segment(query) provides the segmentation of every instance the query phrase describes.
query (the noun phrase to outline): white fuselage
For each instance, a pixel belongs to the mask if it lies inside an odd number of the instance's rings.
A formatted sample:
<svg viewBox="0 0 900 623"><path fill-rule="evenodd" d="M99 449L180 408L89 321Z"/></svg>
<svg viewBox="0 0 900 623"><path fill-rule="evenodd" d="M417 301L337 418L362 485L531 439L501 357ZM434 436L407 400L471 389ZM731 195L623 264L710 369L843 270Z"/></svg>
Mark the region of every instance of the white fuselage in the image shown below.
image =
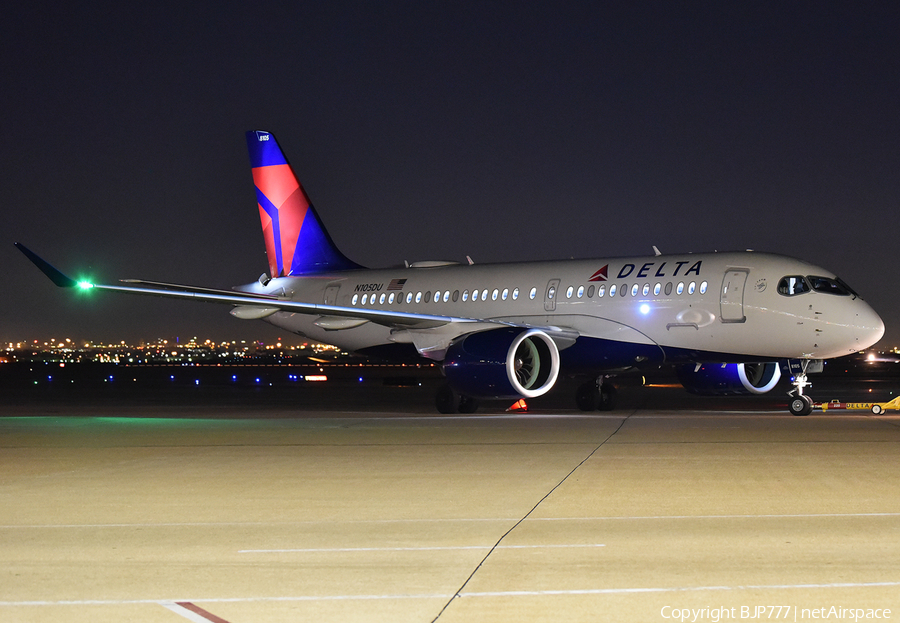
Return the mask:
<svg viewBox="0 0 900 623"><path fill-rule="evenodd" d="M812 264L784 256L753 252L731 252L683 255L476 265L451 264L350 271L304 277L284 277L239 288L243 291L282 295L290 300L317 303L342 307L469 318L521 325L552 326L577 335L577 340L594 339L624 344L658 346L668 359L698 359L770 358L830 358L858 351L879 341L885 326L871 307L852 292L816 290L794 293L778 287L786 276L821 277L833 282L835 274ZM472 329L461 325L419 330L280 311L265 319L273 324L306 337L356 351L391 343L413 343L422 355L440 360L449 340Z"/></svg>

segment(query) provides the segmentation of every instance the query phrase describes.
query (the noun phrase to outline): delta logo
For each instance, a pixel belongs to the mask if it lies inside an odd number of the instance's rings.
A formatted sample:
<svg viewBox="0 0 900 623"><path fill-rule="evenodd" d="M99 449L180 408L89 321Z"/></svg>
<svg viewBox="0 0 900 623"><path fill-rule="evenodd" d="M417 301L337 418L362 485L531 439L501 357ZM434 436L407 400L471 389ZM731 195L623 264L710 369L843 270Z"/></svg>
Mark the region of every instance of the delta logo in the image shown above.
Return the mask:
<svg viewBox="0 0 900 623"><path fill-rule="evenodd" d="M608 281L608 264L607 264L595 272L588 281L593 282Z"/></svg>
<svg viewBox="0 0 900 623"><path fill-rule="evenodd" d="M639 269L634 263L624 263L616 276L617 279L623 279L631 276L637 270L635 277L643 279L652 275L659 278L670 276L677 277L680 272L683 277L692 274L699 276L701 272L702 260L698 260L682 273L682 269L691 262L689 260L672 262L675 271L666 268L670 261L665 261L659 264L655 262L646 262ZM598 270L589 278L588 282L604 282L609 280L609 265L607 264Z"/></svg>

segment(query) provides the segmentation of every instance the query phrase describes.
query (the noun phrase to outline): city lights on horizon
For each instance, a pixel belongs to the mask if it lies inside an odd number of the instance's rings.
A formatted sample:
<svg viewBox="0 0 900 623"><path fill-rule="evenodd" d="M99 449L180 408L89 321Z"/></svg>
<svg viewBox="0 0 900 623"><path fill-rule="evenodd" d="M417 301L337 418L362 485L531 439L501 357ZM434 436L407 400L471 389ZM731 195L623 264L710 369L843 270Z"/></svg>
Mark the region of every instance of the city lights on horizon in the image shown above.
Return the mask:
<svg viewBox="0 0 900 623"><path fill-rule="evenodd" d="M180 338L168 339L163 338L131 344L124 340L113 342L76 341L70 338L11 341L0 343L0 364L18 360L39 360L66 363L93 362L131 364L160 363L199 363L203 362L252 360L260 358L286 359L316 355L339 357L349 355L337 347L316 342L302 341L291 343L281 337L273 341L255 340L241 340L219 341L192 337L186 340Z"/></svg>

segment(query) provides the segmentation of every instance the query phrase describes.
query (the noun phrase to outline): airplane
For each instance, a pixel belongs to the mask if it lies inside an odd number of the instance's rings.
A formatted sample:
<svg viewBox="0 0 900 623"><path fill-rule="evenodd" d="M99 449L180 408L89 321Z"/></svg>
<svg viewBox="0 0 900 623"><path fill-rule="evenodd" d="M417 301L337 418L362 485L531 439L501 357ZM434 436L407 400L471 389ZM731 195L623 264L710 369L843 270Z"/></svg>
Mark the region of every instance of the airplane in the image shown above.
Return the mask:
<svg viewBox="0 0 900 623"><path fill-rule="evenodd" d="M804 392L808 374L821 370L822 360L856 352L875 344L885 332L881 317L849 286L827 269L787 256L751 251L663 255L655 248L652 256L488 264L422 261L384 269L367 269L347 258L333 242L273 134L258 129L245 134L270 271L254 282L225 290L127 278L116 284L80 282L70 278L20 243L14 243L56 286L148 295L225 304L237 319L265 321L301 336L358 353L386 359L424 358L440 365L446 379L434 401L440 413L474 413L482 399L529 399L552 390L561 372L586 378L574 397L580 410L612 410L617 396L613 377L631 370L674 364L686 390L703 394L759 394L772 390L786 371L794 376L789 409L795 415L809 415L813 402Z"/></svg>

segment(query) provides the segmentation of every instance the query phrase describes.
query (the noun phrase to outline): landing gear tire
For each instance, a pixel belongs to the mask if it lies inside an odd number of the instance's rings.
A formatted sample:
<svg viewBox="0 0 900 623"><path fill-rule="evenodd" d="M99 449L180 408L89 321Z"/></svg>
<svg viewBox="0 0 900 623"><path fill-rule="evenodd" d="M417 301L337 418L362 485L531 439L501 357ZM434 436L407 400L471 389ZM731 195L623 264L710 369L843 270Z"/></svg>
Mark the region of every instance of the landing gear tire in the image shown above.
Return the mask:
<svg viewBox="0 0 900 623"><path fill-rule="evenodd" d="M600 392L595 381L580 385L576 393L576 401L578 408L582 411L588 412L598 410L600 403Z"/></svg>
<svg viewBox="0 0 900 623"><path fill-rule="evenodd" d="M461 395L459 397L458 412L462 414L471 414L476 412L479 407L479 401L476 399L469 396Z"/></svg>
<svg viewBox="0 0 900 623"><path fill-rule="evenodd" d="M873 404L871 408L872 413L876 415L879 415L885 412L882 406L878 404Z"/></svg>
<svg viewBox="0 0 900 623"><path fill-rule="evenodd" d="M576 403L580 410L588 412L597 410L604 411L610 411L614 409L617 396L617 392L615 386L607 382L598 386L598 381L591 381L580 385L576 393Z"/></svg>
<svg viewBox="0 0 900 623"><path fill-rule="evenodd" d="M443 414L452 414L459 413L468 414L475 413L479 406L479 401L472 397L460 394L451 388L449 384L441 387L438 391L435 397L435 405L438 411Z"/></svg>
<svg viewBox="0 0 900 623"><path fill-rule="evenodd" d="M443 385L438 391L435 397L435 405L438 411L443 414L453 414L458 412L460 405L460 395L456 392L448 385Z"/></svg>
<svg viewBox="0 0 900 623"><path fill-rule="evenodd" d="M600 386L598 411L612 411L615 407L617 396L617 390L613 385L607 384Z"/></svg>
<svg viewBox="0 0 900 623"><path fill-rule="evenodd" d="M804 416L809 415L812 411L812 407L813 403L811 398L805 395L801 395L791 399L789 406L789 409L792 414L796 416Z"/></svg>

